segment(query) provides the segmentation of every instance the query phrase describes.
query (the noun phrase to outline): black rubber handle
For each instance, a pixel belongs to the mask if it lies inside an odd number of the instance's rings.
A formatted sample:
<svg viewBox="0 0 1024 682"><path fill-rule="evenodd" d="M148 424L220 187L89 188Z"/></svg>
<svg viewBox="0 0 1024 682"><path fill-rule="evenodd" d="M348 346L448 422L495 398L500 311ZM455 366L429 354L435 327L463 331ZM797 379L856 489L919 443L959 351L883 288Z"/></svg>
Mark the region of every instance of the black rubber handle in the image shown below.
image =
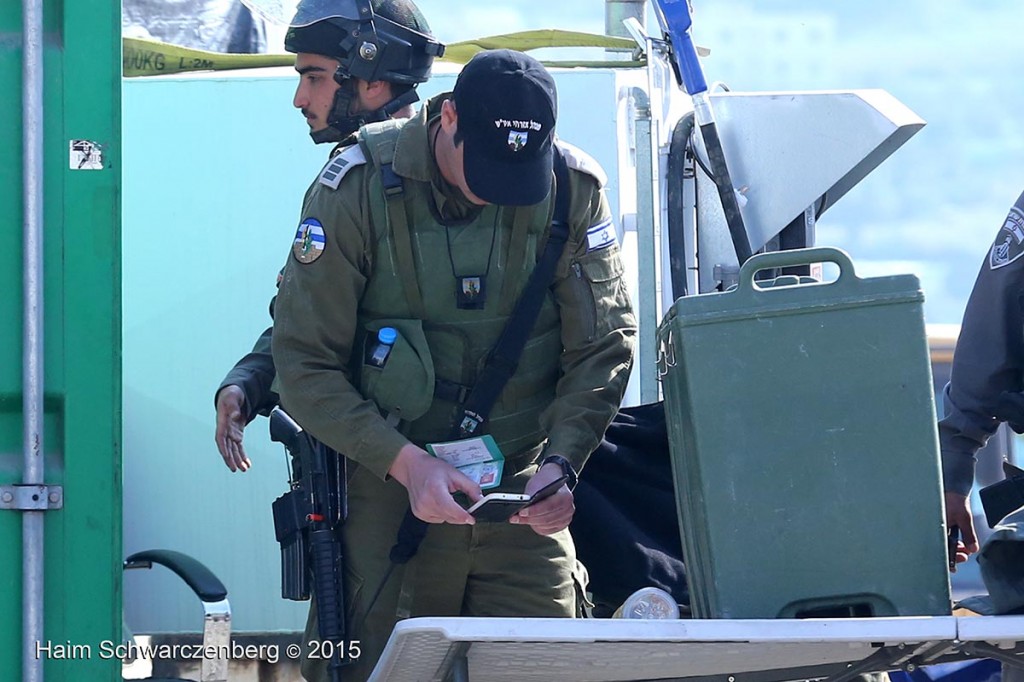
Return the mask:
<svg viewBox="0 0 1024 682"><path fill-rule="evenodd" d="M224 600L227 595L227 590L223 584L209 568L191 556L172 550L145 550L131 555L124 560L124 569L150 567L154 563L164 566L176 573L193 591L203 602L215 602Z"/></svg>

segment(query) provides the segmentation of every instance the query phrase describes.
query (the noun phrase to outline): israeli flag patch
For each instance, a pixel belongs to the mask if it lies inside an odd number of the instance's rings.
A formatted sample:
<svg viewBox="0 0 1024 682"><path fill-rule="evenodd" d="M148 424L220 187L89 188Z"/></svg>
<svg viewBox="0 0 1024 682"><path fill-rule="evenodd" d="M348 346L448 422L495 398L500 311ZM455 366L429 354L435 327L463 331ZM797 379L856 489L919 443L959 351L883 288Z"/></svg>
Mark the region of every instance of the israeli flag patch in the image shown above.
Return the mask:
<svg viewBox="0 0 1024 682"><path fill-rule="evenodd" d="M307 264L314 262L322 255L326 242L325 234L321 222L314 218L306 218L300 225L297 230L293 244L293 255L300 263Z"/></svg>
<svg viewBox="0 0 1024 682"><path fill-rule="evenodd" d="M617 243L616 233L611 218L589 228L587 231L588 252L602 249Z"/></svg>

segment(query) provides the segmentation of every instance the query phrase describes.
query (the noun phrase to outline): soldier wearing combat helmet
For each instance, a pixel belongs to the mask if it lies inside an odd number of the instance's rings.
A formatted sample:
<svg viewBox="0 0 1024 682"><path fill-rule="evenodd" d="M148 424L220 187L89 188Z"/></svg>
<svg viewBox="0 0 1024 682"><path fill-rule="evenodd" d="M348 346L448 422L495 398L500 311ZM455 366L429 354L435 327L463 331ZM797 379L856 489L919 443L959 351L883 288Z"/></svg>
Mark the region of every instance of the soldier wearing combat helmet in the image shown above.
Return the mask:
<svg viewBox="0 0 1024 682"><path fill-rule="evenodd" d="M346 556L345 589L349 637L360 642L361 656L345 673L345 679L363 679L371 672L398 618L421 616L573 617L581 611L584 583L568 528L575 509L571 484L618 408L630 372L636 325L625 289L617 239L603 191L604 174L593 158L554 137L558 103L553 79L538 61L521 53L501 50L480 53L463 68L452 93L430 99L413 119L365 125L337 168L326 167L308 191L278 297L273 347L282 405L313 437L348 458L348 517L341 529ZM476 520L466 508L481 497L484 479L426 451L466 427L465 445L486 435L504 456L499 485L486 491L531 493L568 475L557 493L503 521ZM492 364L491 353L510 321L526 335L525 347L487 414L467 427L468 403ZM409 510L428 527L417 552L404 564L390 551ZM537 313L527 326L511 313L541 263L552 263L553 275L539 288ZM385 327L393 341L385 364L375 362L374 344ZM567 238L557 250L547 249L554 233Z"/></svg>
<svg viewBox="0 0 1024 682"><path fill-rule="evenodd" d="M442 55L445 48L430 35L430 30L416 6L407 0L302 0L285 37L285 49L298 54L296 68L302 76L315 72L324 74L332 84L333 97L321 104L322 110L312 110L307 114L314 142L340 141L367 123L387 120L418 100L414 87L428 79L434 57ZM296 106L301 108L299 101L302 90L301 84L296 94Z"/></svg>
<svg viewBox="0 0 1024 682"><path fill-rule="evenodd" d="M295 67L301 77L292 103L307 119L314 143L340 142L331 153L335 154L354 141L353 134L364 123L412 116L412 104L417 101L416 86L429 78L434 57L442 55L445 47L434 38L423 16L412 0L303 0L298 6L285 38L286 49L297 54ZM224 379L214 395L217 413L216 446L231 471L246 471L251 465L242 445L244 427L258 414L268 414L278 400L270 388L275 374L270 348L271 329L265 330L250 353L241 359Z"/></svg>

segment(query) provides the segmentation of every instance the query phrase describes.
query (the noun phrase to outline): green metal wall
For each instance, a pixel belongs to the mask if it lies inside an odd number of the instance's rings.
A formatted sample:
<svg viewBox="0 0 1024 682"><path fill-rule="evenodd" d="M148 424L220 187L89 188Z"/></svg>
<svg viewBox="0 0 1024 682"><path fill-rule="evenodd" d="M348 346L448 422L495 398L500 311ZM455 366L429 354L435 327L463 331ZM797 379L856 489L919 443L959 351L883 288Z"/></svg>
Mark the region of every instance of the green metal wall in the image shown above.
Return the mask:
<svg viewBox="0 0 1024 682"><path fill-rule="evenodd" d="M92 650L92 659L58 660L44 657L47 682L121 679L118 661L100 660L99 644L120 637L121 488L120 463L121 398L120 339L120 3L116 0L44 1L44 165L45 443L47 484L64 486L64 509L46 513L44 638L53 642L85 645ZM0 485L20 483L22 467L22 112L22 2L0 1L0 136L0 290L0 448ZM21 512L0 511L0 653L4 680L21 678ZM69 169L69 141L83 138L103 145L103 169L96 170Z"/></svg>

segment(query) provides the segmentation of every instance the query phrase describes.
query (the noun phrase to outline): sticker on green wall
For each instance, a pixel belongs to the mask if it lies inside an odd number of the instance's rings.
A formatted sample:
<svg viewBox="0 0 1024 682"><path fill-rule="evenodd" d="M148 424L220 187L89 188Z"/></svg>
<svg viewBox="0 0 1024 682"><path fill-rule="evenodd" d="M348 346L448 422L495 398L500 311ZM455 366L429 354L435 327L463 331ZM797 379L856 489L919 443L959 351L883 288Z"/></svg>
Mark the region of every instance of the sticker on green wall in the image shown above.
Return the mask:
<svg viewBox="0 0 1024 682"><path fill-rule="evenodd" d="M75 170L100 170L104 169L103 160L102 145L93 141L85 140L71 140L69 144L69 161L70 169Z"/></svg>

